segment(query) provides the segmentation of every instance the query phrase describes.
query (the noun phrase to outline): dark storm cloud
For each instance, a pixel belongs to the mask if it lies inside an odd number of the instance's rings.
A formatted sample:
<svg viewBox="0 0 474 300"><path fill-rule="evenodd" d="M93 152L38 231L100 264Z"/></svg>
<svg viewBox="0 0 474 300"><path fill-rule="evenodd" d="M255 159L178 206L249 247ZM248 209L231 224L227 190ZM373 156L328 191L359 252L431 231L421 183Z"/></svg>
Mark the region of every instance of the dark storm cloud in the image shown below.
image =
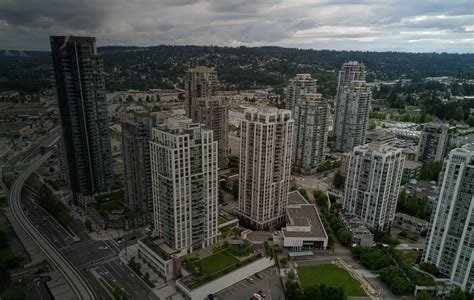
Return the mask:
<svg viewBox="0 0 474 300"><path fill-rule="evenodd" d="M429 51L473 52L473 24L472 5L470 1L403 1L387 0L381 1L301 0L108 0L29 0L0 0L0 48L48 49L48 34L76 34L97 36L99 45L155 45L160 43L240 46L278 45L296 47L376 50Z"/></svg>
<svg viewBox="0 0 474 300"><path fill-rule="evenodd" d="M54 26L58 24L74 29L94 29L101 25L102 17L105 13L106 9L105 3L101 3L97 5L98 1L56 0L38 1L16 0L2 0L0 3L0 19L5 21L12 26L16 26L37 27L35 26L47 27Z"/></svg>

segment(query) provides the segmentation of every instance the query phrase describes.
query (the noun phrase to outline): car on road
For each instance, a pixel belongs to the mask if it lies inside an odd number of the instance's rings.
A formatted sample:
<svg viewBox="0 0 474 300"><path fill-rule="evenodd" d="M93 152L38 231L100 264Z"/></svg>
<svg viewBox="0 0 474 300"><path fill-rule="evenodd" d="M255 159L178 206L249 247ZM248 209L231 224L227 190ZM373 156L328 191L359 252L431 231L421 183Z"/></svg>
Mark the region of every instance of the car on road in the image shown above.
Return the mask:
<svg viewBox="0 0 474 300"><path fill-rule="evenodd" d="M106 250L109 248L106 246L101 246L97 248L100 250Z"/></svg>
<svg viewBox="0 0 474 300"><path fill-rule="evenodd" d="M251 283L255 282L253 281L255 280L251 277L246 278L247 281Z"/></svg>

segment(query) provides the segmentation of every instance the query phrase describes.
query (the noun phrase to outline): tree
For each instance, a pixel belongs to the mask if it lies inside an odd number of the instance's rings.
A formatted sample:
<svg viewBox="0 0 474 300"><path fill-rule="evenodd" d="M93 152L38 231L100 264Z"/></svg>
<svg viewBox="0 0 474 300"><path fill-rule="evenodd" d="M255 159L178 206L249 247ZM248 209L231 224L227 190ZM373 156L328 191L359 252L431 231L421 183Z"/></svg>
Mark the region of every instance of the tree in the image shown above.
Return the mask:
<svg viewBox="0 0 474 300"><path fill-rule="evenodd" d="M314 195L314 198L317 204L320 208L322 207L326 207L327 196L326 195L324 192L317 190L319 191L315 191L313 195Z"/></svg>
<svg viewBox="0 0 474 300"><path fill-rule="evenodd" d="M411 285L401 273L396 266L391 265L383 268L379 271L381 281L385 283L389 286L391 290L394 294L399 295L407 293L412 292L413 288Z"/></svg>
<svg viewBox="0 0 474 300"><path fill-rule="evenodd" d="M90 219L88 218L87 218L84 223L85 226L88 232L91 232L92 230L92 224Z"/></svg>
<svg viewBox="0 0 474 300"><path fill-rule="evenodd" d="M433 117L429 114L426 114L423 119L424 124L425 123L428 123L433 121Z"/></svg>
<svg viewBox="0 0 474 300"><path fill-rule="evenodd" d="M234 199L238 199L239 193L239 185L238 181L234 181L232 185L231 194L232 194Z"/></svg>
<svg viewBox="0 0 474 300"><path fill-rule="evenodd" d="M417 293L416 300L429 300L429 295L427 291L428 290L422 290Z"/></svg>
<svg viewBox="0 0 474 300"><path fill-rule="evenodd" d="M424 262L420 264L420 269L431 274L436 275L439 271L436 265Z"/></svg>
<svg viewBox="0 0 474 300"><path fill-rule="evenodd" d="M376 120L370 120L369 122L369 126L368 130L374 130L377 126L376 122L374 121Z"/></svg>
<svg viewBox="0 0 474 300"><path fill-rule="evenodd" d="M344 187L345 180L345 176L344 176L338 171L337 171L334 177L333 183L336 188L341 189Z"/></svg>
<svg viewBox="0 0 474 300"><path fill-rule="evenodd" d="M451 295L450 294L449 300L466 300L466 294L458 287L457 286Z"/></svg>
<svg viewBox="0 0 474 300"><path fill-rule="evenodd" d="M345 246L349 246L351 244L352 240L352 238L350 234L345 228L340 228L337 234L338 238L338 239L341 243L341 244Z"/></svg>
<svg viewBox="0 0 474 300"><path fill-rule="evenodd" d="M303 293L298 283L289 277L288 277L286 285L286 289L285 292L287 299L298 300L303 300Z"/></svg>
<svg viewBox="0 0 474 300"><path fill-rule="evenodd" d="M285 257L284 257L280 259L280 263L284 266L286 266L286 265L288 262L287 258Z"/></svg>
<svg viewBox="0 0 474 300"><path fill-rule="evenodd" d="M224 194L222 190L220 188L218 191L218 201L219 203L223 203L224 201Z"/></svg>

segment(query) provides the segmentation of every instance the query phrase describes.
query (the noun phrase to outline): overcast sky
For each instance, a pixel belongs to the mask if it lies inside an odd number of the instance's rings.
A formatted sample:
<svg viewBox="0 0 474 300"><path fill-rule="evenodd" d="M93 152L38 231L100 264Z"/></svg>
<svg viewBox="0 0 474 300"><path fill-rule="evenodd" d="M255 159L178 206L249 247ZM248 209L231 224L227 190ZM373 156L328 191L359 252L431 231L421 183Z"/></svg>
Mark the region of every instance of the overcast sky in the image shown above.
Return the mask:
<svg viewBox="0 0 474 300"><path fill-rule="evenodd" d="M49 50L49 35L61 35L68 34L96 36L98 45L131 45L146 46L162 44L193 45L251 46L272 45L300 48L424 52L474 52L474 1L443 0L439 1L411 0L380 0L376 1L322 0L0 0L0 49Z"/></svg>

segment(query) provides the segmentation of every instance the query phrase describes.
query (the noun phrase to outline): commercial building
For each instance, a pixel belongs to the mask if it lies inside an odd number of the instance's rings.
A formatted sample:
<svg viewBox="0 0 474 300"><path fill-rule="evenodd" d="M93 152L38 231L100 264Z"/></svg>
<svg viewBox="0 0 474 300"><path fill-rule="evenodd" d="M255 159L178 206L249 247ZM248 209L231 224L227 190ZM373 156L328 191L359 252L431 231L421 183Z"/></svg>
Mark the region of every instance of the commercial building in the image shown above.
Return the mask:
<svg viewBox="0 0 474 300"><path fill-rule="evenodd" d="M295 129L293 153L293 162L294 166L299 167L303 173L308 174L316 172L318 167L324 162L324 150L326 146L328 134L328 121L330 108L328 102L321 98L321 94L305 94L297 103L294 115L295 125Z"/></svg>
<svg viewBox="0 0 474 300"><path fill-rule="evenodd" d="M286 211L286 226L282 228L279 235L274 237L274 242L277 243L293 252L300 251L309 251L317 249L326 249L328 242L328 237L320 218L319 214L314 204L309 204L298 191L294 191L288 194L288 205Z"/></svg>
<svg viewBox="0 0 474 300"><path fill-rule="evenodd" d="M372 247L374 243L374 236L368 227L365 221L358 217L350 214L339 213L339 217L343 224L350 234L352 239L352 244L365 247Z"/></svg>
<svg viewBox="0 0 474 300"><path fill-rule="evenodd" d="M137 254L139 259L146 263L151 269L166 280L170 280L181 275L181 266L177 250L169 247L162 239L156 238L150 238L148 237L137 241Z"/></svg>
<svg viewBox="0 0 474 300"><path fill-rule="evenodd" d="M157 122L157 116L147 113L136 114L133 120L127 120L121 123L122 133L122 146L124 165L125 199L129 208L135 211L139 211L145 213L153 211L152 183L151 176L150 147L151 131Z"/></svg>
<svg viewBox="0 0 474 300"><path fill-rule="evenodd" d="M218 82L216 69L212 68L208 68L203 66L198 66L194 68L190 68L186 73L185 82L185 107L186 113L189 118L192 118L192 107L195 102L197 98L206 97L214 95Z"/></svg>
<svg viewBox="0 0 474 300"><path fill-rule="evenodd" d="M313 94L317 93L317 79L312 78L310 74L297 74L295 78L290 79L285 91L286 97L285 107L287 110L291 110L294 115L296 107L298 101L304 96L308 94Z"/></svg>
<svg viewBox="0 0 474 300"><path fill-rule="evenodd" d="M357 216L361 218L370 227L380 230L388 230L394 218L405 159L400 149L386 144L373 143L355 147L351 155L346 180L343 209L346 214Z"/></svg>
<svg viewBox="0 0 474 300"><path fill-rule="evenodd" d="M421 172L422 164L419 162L406 159L404 164L402 182L406 183L410 181L412 179L416 179L420 173Z"/></svg>
<svg viewBox="0 0 474 300"><path fill-rule="evenodd" d="M366 135L366 139L365 143L372 143L376 142L381 143L392 144L396 143L397 139L395 134L386 131L382 129L376 129L374 130L368 131Z"/></svg>
<svg viewBox="0 0 474 300"><path fill-rule="evenodd" d="M293 120L291 116L291 111L272 108L254 108L246 110L245 115L240 124L240 135L241 139L240 148L239 197L239 213L245 223L255 228L262 229L284 222L288 197L291 162L293 137Z"/></svg>
<svg viewBox="0 0 474 300"><path fill-rule="evenodd" d="M472 293L474 289L474 245L473 241L474 231L474 144L466 144L465 146L451 150L448 157L444 161L443 168L439 178L440 192L432 210L431 225L428 235L428 239L422 261L436 265L441 273L448 277L451 282L465 290Z"/></svg>
<svg viewBox="0 0 474 300"><path fill-rule="evenodd" d="M354 147L364 144L368 125L370 106L372 95L370 86L365 82L366 72L365 65L355 61L350 61L343 64L341 71L339 73L339 78L336 99L336 109L334 127L334 134L336 141L336 151L341 152L351 152Z"/></svg>
<svg viewBox="0 0 474 300"><path fill-rule="evenodd" d="M218 144L218 165L221 170L228 166L228 121L229 117L227 100L223 97L213 96L215 97L206 97L196 98L192 108L192 116L193 122L204 124L207 129L211 129L213 132L214 139Z"/></svg>
<svg viewBox="0 0 474 300"><path fill-rule="evenodd" d="M184 253L193 251L213 244L217 238L218 194L217 142L214 141L212 130L204 129L202 124L193 123L190 119L169 118L152 129L152 140L150 144L150 149L153 195L155 232L155 236L159 236L168 246Z"/></svg>
<svg viewBox="0 0 474 300"><path fill-rule="evenodd" d="M425 124L420 139L419 145L418 160L424 165L438 161L443 161L447 153L448 148L452 130L448 124L444 123L437 123L433 122L431 123Z"/></svg>
<svg viewBox="0 0 474 300"><path fill-rule="evenodd" d="M429 227L429 222L403 213L396 213L395 216L393 223L392 222L393 227L395 227L420 235L425 235Z"/></svg>
<svg viewBox="0 0 474 300"><path fill-rule="evenodd" d="M114 180L112 166L111 145L108 126L106 95L104 76L103 61L101 56L97 54L95 37L59 36L51 36L50 40L62 128L69 175L69 181L76 203L81 202L84 196L108 189Z"/></svg>

